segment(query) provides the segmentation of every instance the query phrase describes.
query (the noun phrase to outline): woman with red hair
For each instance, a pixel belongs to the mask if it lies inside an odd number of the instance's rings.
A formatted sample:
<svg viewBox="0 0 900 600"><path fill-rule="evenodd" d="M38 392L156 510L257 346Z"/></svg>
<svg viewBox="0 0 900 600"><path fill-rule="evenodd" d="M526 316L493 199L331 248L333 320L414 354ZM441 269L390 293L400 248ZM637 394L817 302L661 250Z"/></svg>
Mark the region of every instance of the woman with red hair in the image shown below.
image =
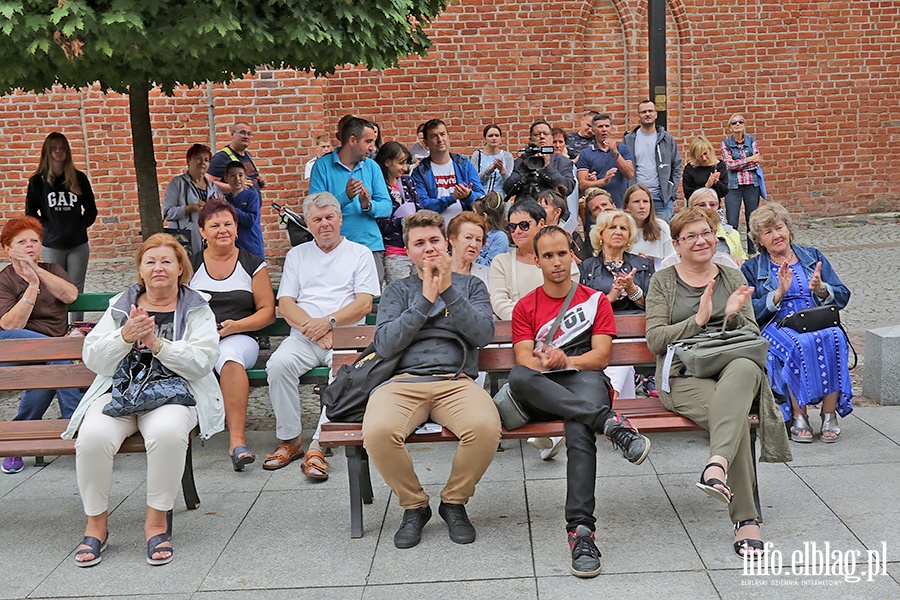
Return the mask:
<svg viewBox="0 0 900 600"><path fill-rule="evenodd" d="M217 185L207 180L205 175L210 163L212 152L208 146L196 143L189 148L186 154L187 168L186 172L173 178L165 189L162 207L163 217L169 224L165 230L179 241L189 254L200 252L203 248L199 225L199 214L207 202L213 199L221 199L221 194Z"/></svg>
<svg viewBox="0 0 900 600"><path fill-rule="evenodd" d="M77 299L78 291L68 280L62 267L57 264L41 262L43 228L37 219L27 216L9 219L0 234L0 242L11 264L0 272L0 339L63 337L67 331L67 305ZM78 389L27 390L23 393L15 420L40 420L57 394L62 418L70 418L82 397ZM18 473L24 468L22 457L5 457L0 468L6 474Z"/></svg>

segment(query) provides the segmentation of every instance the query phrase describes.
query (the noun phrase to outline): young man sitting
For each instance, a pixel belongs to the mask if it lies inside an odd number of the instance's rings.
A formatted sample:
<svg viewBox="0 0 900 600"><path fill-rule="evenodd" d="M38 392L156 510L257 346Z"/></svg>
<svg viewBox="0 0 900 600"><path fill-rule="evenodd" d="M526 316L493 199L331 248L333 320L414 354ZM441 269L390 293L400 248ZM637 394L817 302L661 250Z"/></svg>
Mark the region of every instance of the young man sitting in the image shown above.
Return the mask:
<svg viewBox="0 0 900 600"><path fill-rule="evenodd" d="M441 493L440 516L448 523L451 541L462 544L474 542L476 534L464 507L491 462L499 444L501 431L499 415L489 395L474 382L478 372L478 348L492 341L494 328L492 310L486 285L477 277L452 273L443 219L437 212L421 210L405 219L403 237L409 256L417 268L416 273L391 283L383 292L379 306L374 343L379 354L386 357L404 352L394 377L379 387L370 395L362 426L365 447L372 462L397 497L405 512L393 542L397 548L411 548L420 542L423 528L432 515L428 497L417 477L404 441L420 424L429 419L451 430L460 440L447 483ZM451 332L457 339L429 336L428 331Z"/></svg>
<svg viewBox="0 0 900 600"><path fill-rule="evenodd" d="M571 572L578 577L594 577L601 572L600 553L594 542L595 521L596 434L604 433L629 461L639 465L649 453L650 441L636 431L624 417L611 410L611 387L602 370L607 367L616 331L612 308L606 295L571 281L570 270L573 259L567 231L551 225L540 230L534 239L535 259L543 274L543 284L522 298L515 306L512 318L512 333L516 363L509 376L509 385L513 396L536 421L565 419L567 458L567 495L565 513L572 560ZM557 319L573 287L577 285L562 319Z"/></svg>

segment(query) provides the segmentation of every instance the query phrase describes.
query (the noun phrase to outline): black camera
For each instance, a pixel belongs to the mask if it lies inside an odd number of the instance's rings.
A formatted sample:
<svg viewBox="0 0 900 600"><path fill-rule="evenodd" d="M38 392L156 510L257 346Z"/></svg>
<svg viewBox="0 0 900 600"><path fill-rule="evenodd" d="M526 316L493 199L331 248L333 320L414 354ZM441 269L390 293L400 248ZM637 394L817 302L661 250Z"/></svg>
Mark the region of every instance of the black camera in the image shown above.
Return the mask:
<svg viewBox="0 0 900 600"><path fill-rule="evenodd" d="M545 166L545 162L542 155L550 155L554 153L553 146L539 146L534 142L530 142L523 152L521 157L524 165L529 171L536 172L542 170Z"/></svg>

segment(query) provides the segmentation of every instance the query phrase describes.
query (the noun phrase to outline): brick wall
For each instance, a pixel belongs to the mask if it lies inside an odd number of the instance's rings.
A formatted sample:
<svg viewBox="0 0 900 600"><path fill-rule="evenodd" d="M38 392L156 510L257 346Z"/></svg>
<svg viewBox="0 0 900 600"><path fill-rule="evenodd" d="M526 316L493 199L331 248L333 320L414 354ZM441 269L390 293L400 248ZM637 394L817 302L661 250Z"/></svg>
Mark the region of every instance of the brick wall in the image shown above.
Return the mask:
<svg viewBox="0 0 900 600"><path fill-rule="evenodd" d="M428 56L403 60L400 67L376 73L353 67L319 80L293 71L262 71L254 77L213 88L215 131L219 147L228 141L228 128L237 117L250 118L257 128L251 149L269 185L264 193L263 231L273 256L283 256L288 244L267 204L273 200L296 206L305 189L301 168L314 150L314 136L333 131L337 118L348 112L377 119L386 138L412 143L416 124L435 115L448 121L453 149L467 155L480 146L482 126L492 121L503 126L507 145L514 150L526 142L528 122L541 117L571 130L577 111L598 107L612 112L617 129L636 125L635 103L647 95L646 2L631 0L525 3L508 0L457 0L430 29L435 46ZM746 3L722 3L711 0L674 0L667 13L669 128L684 150L692 137L702 132L717 143L726 135L725 121L734 111L748 118L748 131L758 137L770 193L797 214L810 216L900 209L900 183L892 175L900 170L900 160L884 150L884 141L900 134L896 94L900 61L900 6L895 2L811 2L756 0ZM0 132L6 148L6 164L0 175L0 219L21 212L27 179L36 166L44 135L58 129L70 138L77 166L90 172L102 215L91 231L94 257L127 255L140 239L126 98L94 88L79 90L56 89L41 95L18 93L0 99ZM210 140L206 88L176 90L174 97L151 96L160 189L184 168L184 152L191 143Z"/></svg>

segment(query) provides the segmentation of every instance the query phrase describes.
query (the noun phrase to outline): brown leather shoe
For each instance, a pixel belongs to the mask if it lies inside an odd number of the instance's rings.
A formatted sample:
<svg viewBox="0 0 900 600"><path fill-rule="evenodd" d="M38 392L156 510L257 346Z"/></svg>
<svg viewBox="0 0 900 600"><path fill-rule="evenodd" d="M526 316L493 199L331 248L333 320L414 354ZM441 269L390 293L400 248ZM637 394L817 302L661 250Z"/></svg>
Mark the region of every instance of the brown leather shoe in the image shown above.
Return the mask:
<svg viewBox="0 0 900 600"><path fill-rule="evenodd" d="M290 464L291 462L304 456L304 452L302 448L302 440L296 445L286 441L280 442L274 452L267 455L263 465L263 469L268 470L278 470Z"/></svg>

